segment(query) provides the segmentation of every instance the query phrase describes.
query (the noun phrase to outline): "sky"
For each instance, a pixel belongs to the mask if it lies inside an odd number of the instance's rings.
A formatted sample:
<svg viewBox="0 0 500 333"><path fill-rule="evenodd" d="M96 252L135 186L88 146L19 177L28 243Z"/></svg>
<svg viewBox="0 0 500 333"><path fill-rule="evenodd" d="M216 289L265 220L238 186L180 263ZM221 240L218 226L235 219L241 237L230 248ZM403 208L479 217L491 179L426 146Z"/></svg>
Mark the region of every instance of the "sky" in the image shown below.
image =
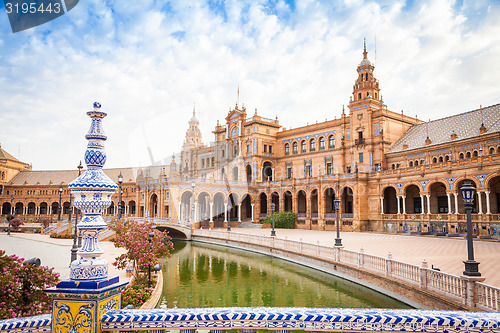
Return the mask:
<svg viewBox="0 0 500 333"><path fill-rule="evenodd" d="M173 153L179 152L195 106L203 138L207 144L214 139L213 131L218 119L222 124L228 112L238 102L247 108L247 114L275 118L286 128L293 128L340 117L343 105L348 105L366 37L368 57L375 65L375 77L379 79L383 100L389 109L425 120L436 119L500 103L500 84L498 79L500 52L500 0L457 1L435 0L410 1L318 0L291 0L127 1L81 0L75 8L55 20L22 32L12 33L3 2L0 6L0 143L2 148L23 162L31 163L34 170L75 169L83 158L87 142L84 138L91 124L86 114L97 100L108 115L102 122L108 138L105 144L107 155L106 168L147 166L153 163L169 163Z"/></svg>

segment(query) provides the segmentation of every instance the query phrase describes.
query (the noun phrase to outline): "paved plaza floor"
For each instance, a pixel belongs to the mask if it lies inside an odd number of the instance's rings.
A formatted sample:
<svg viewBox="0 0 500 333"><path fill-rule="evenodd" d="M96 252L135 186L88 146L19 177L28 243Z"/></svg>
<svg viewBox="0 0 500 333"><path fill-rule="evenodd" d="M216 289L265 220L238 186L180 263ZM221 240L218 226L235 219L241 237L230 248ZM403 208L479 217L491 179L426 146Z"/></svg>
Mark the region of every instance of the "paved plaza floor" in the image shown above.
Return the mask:
<svg viewBox="0 0 500 333"><path fill-rule="evenodd" d="M464 269L463 260L467 259L466 239L460 238L453 238L441 237L351 232L343 232L341 236L344 247L349 250L358 251L363 248L365 253L385 257L391 252L394 260L420 265L425 258L429 267L434 266L444 272L456 275L461 275ZM0 233L0 249L6 250L7 254L16 254L24 258L39 257L42 261L42 265L54 267L56 271L61 273L61 278L67 278L69 274L70 251L72 244L72 240L55 239L47 235L31 234L12 234L8 236L4 233ZM480 262L479 269L485 279L485 283L500 288L500 241L474 240L475 259ZM290 230L276 229L277 237L303 241L309 243L334 246L335 232L327 231L304 230L294 229ZM109 263L110 275L119 275L121 280L125 280L125 271L114 268L111 264L116 256L120 255L125 250L115 248L112 242L99 242L104 252L103 256ZM270 229L238 228L233 228L231 232L238 233L264 235L270 235Z"/></svg>

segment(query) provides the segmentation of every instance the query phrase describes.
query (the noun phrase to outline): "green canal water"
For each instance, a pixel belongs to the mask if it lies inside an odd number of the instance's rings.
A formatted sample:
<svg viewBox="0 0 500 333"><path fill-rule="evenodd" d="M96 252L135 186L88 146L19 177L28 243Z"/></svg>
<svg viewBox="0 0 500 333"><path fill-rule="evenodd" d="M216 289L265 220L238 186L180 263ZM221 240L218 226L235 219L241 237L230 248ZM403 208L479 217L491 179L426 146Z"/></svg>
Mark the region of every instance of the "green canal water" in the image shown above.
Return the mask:
<svg viewBox="0 0 500 333"><path fill-rule="evenodd" d="M273 307L368 308L410 308L406 304L362 286L306 267L275 258L246 251L194 242L174 242L174 251L171 258L162 262L164 281L163 294L157 307L164 308L221 307L256 307L260 306Z"/></svg>

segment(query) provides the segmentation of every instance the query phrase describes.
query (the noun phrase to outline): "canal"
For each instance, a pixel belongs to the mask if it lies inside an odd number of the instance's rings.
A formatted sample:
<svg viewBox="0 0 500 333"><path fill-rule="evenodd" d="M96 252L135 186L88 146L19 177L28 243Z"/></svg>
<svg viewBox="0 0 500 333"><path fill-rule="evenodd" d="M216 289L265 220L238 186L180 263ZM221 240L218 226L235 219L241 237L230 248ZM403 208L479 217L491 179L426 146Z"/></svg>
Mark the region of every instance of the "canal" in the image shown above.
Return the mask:
<svg viewBox="0 0 500 333"><path fill-rule="evenodd" d="M362 308L410 308L408 305L367 288L331 275L273 257L236 249L194 242L180 242L174 242L175 249L171 258L162 262L164 281L163 294L157 307L164 308L221 307L256 307L260 306L279 307Z"/></svg>

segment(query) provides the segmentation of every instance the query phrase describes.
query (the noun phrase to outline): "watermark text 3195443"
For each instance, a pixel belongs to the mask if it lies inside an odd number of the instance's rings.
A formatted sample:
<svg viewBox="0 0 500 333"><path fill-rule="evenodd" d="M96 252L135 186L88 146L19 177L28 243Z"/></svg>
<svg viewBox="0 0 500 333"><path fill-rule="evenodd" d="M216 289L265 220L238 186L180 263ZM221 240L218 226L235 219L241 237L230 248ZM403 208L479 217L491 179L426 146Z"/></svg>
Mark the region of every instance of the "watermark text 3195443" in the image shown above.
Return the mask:
<svg viewBox="0 0 500 333"><path fill-rule="evenodd" d="M17 32L32 28L39 25L43 24L63 15L72 9L78 4L79 0L4 0L6 12L13 32Z"/></svg>

